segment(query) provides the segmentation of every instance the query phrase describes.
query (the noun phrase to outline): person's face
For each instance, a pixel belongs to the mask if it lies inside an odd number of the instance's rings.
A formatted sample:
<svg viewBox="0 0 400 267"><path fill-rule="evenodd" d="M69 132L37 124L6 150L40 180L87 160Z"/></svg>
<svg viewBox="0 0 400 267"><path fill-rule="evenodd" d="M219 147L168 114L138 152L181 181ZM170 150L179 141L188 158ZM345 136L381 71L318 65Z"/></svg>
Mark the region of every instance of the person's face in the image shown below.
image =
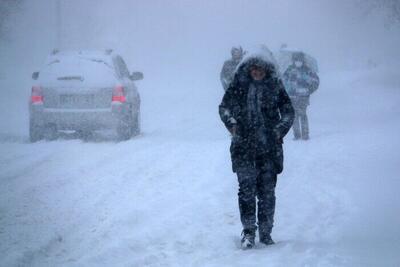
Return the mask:
<svg viewBox="0 0 400 267"><path fill-rule="evenodd" d="M266 75L266 73L264 69L258 66L252 66L250 69L250 74L252 78L256 81L260 81L264 79Z"/></svg>
<svg viewBox="0 0 400 267"><path fill-rule="evenodd" d="M237 61L238 61L239 59L240 61L242 56L240 51L234 51L232 54L232 58Z"/></svg>

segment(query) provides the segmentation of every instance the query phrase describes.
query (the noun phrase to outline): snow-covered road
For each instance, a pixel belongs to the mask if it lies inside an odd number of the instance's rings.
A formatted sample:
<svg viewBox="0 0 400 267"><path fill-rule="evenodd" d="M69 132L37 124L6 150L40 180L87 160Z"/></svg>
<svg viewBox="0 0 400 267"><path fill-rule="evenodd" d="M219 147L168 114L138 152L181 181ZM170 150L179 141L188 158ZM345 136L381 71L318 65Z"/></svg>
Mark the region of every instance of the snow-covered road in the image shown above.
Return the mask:
<svg viewBox="0 0 400 267"><path fill-rule="evenodd" d="M285 142L285 171L278 179L276 220L273 236L277 244L267 248L259 247L250 251L239 250L239 237L241 230L237 205L237 181L231 170L229 154L229 138L218 118L217 107L221 96L220 87L189 93L184 91L168 94L164 90L143 92L144 105L144 130L142 135L126 142L115 143L106 136L99 136L87 142L69 138L51 142L27 143L25 136L13 138L6 131L2 131L0 145L0 266L294 266L400 266L400 195L397 191L400 187L399 129L400 101L399 81L385 71L369 71L333 73L322 76L322 86L313 98L310 110L311 140L307 142L294 142L290 133ZM394 79L392 83L382 85L389 76Z"/></svg>

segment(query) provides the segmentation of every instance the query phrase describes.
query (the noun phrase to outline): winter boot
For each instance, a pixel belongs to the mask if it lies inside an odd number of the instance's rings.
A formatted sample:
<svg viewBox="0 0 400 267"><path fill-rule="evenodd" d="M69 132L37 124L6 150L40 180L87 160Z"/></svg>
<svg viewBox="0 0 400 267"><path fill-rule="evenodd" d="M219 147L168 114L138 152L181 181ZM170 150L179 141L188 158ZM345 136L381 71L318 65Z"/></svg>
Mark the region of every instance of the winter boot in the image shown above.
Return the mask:
<svg viewBox="0 0 400 267"><path fill-rule="evenodd" d="M244 229L242 232L241 246L243 250L248 249L250 249L254 247L255 243L255 232L254 230Z"/></svg>
<svg viewBox="0 0 400 267"><path fill-rule="evenodd" d="M260 234L260 243L261 243L268 246L271 245L275 244L275 243L271 237L271 235L269 234Z"/></svg>

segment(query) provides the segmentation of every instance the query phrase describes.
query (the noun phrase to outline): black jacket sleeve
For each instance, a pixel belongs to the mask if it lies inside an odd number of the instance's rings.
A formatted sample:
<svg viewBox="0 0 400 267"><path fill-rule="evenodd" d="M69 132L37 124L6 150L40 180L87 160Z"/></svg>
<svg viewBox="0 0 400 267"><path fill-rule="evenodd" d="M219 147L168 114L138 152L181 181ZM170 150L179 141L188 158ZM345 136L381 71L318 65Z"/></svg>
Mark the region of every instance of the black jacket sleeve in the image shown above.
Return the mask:
<svg viewBox="0 0 400 267"><path fill-rule="evenodd" d="M318 89L320 81L318 75L316 73L312 72L311 71L310 78L311 76L310 92L311 93L315 92Z"/></svg>
<svg viewBox="0 0 400 267"><path fill-rule="evenodd" d="M317 74L310 69L308 68L306 72L305 70L305 76L308 77L304 80L300 82L302 83L298 85L304 86L304 87L309 89L309 94L311 94L317 90L319 86L319 78Z"/></svg>
<svg viewBox="0 0 400 267"><path fill-rule="evenodd" d="M278 106L280 114L280 120L278 124L276 125L274 130L278 138L281 139L287 134L290 129L292 125L294 120L295 112L290 99L285 89L281 80L278 80L278 88L279 92L278 97Z"/></svg>
<svg viewBox="0 0 400 267"><path fill-rule="evenodd" d="M232 85L226 90L221 103L219 106L219 113L220 117L226 128L230 131L231 131L232 127L237 124L237 120L234 116L233 111L238 104L237 97L236 99L235 95L237 92L236 88Z"/></svg>

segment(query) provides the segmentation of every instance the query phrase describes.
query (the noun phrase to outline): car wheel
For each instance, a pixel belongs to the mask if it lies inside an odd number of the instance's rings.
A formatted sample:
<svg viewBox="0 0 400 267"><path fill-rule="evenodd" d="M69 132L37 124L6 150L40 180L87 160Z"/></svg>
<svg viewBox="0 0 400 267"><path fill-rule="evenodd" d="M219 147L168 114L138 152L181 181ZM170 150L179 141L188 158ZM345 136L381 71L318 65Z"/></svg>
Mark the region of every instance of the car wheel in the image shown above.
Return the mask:
<svg viewBox="0 0 400 267"><path fill-rule="evenodd" d="M132 126L132 130L133 136L139 135L141 130L141 126L140 123L141 123L140 116L140 112L138 111L134 116Z"/></svg>
<svg viewBox="0 0 400 267"><path fill-rule="evenodd" d="M132 137L133 133L132 125L133 117L132 115L129 115L121 119L117 128L117 131L118 139L122 141L128 140Z"/></svg>
<svg viewBox="0 0 400 267"><path fill-rule="evenodd" d="M30 119L29 132L30 142L35 142L39 141L43 139L43 134L42 129L39 125L35 124L34 120L32 119Z"/></svg>
<svg viewBox="0 0 400 267"><path fill-rule="evenodd" d="M77 130L76 133L78 138L79 138L85 141L88 141L93 138L93 131L87 130Z"/></svg>
<svg viewBox="0 0 400 267"><path fill-rule="evenodd" d="M52 141L57 139L58 137L58 133L57 126L54 124L47 124L45 128L43 133L44 137L47 141Z"/></svg>

